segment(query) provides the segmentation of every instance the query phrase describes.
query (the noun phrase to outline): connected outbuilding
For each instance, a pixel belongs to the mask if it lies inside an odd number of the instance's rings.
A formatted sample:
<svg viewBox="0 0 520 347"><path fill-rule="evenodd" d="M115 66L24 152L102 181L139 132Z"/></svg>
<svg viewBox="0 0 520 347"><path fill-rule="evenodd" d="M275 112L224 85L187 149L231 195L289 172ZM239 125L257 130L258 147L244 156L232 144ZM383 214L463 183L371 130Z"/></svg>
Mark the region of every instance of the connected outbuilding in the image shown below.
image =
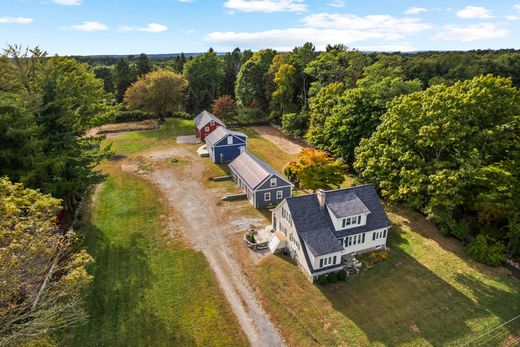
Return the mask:
<svg viewBox="0 0 520 347"><path fill-rule="evenodd" d="M245 192L248 199L255 207L260 207L278 204L279 203L292 195L292 184L270 166L249 152L245 151L229 164L229 167L233 178L237 185Z"/></svg>
<svg viewBox="0 0 520 347"><path fill-rule="evenodd" d="M214 163L226 163L232 161L245 151L247 140L247 135L239 132L232 131L224 127L218 127L206 137L206 143L208 152L210 157Z"/></svg>

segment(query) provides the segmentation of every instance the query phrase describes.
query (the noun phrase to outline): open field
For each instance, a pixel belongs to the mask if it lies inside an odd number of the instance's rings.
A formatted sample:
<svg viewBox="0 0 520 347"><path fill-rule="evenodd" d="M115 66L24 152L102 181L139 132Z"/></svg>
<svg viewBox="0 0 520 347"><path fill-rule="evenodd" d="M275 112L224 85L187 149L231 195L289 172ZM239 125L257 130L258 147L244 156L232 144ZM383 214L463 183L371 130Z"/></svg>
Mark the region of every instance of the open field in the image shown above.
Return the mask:
<svg viewBox="0 0 520 347"><path fill-rule="evenodd" d="M92 210L84 218L83 226L80 231L85 237L85 245L96 261L90 270L94 276L94 282L87 296L88 311L90 315L89 323L71 332L66 344L73 346L128 346L209 345L226 346L247 345L247 341L240 328L203 254L192 249L175 230L176 220L166 214L158 191L144 180L124 172L119 167L120 161L105 162L102 166L109 177L96 194ZM170 143L172 134L183 132L184 121L172 120L159 131L152 132L126 133L109 139L118 154L136 152L136 142L142 148Z"/></svg>
<svg viewBox="0 0 520 347"><path fill-rule="evenodd" d="M105 237L121 247L121 251L95 266L97 273L91 304L93 321L81 329L71 345L121 345L133 339L144 345L150 344L149 335L167 339L172 331L180 331L179 340L198 343L210 337L224 346L233 338L246 343L214 277L200 274L210 272L201 253L185 246L178 235L165 234L160 226L161 207L155 188L171 195L170 206L178 206L174 195L197 188L212 199L197 213L206 214L208 209L222 212L222 231L229 242L220 251L242 268L253 290L288 344L298 346L330 345L369 346L421 346L460 345L517 315L520 310L520 281L508 276L503 269L494 269L472 262L456 240L442 236L423 216L406 210L388 207L387 211L395 225L390 234L390 259L380 263L343 283L321 287L309 283L299 268L287 258L269 255L262 259L242 246L240 228L225 224L243 217L269 224L268 211L257 211L244 201L220 203L214 200L215 196L237 191L232 182L209 182L209 177L228 173L226 166L212 164L210 160L193 157L196 145L175 146L175 135L192 132L191 122L173 119L157 131L129 133L110 137L105 143L113 142L113 149L127 158L103 165L113 175L100 191L96 208L86 226L89 251L108 257L108 247L92 236L99 233L95 229L111 231ZM249 135L248 149L280 171L295 155L285 153L250 129L237 129ZM520 330L520 321L497 330L471 346L494 346L514 337ZM132 162L144 178L165 177L162 185L151 186L144 180L119 170L119 166L128 161ZM130 323L148 316L166 324L159 329L146 324L129 332ZM212 224L186 226L183 218L175 230L187 232L197 231ZM196 245L214 244L211 249L223 247L216 234L215 239L189 240ZM213 311L228 318L206 317L205 298L211 298ZM224 324L224 328L215 332L212 328L197 330L198 322L208 322L201 325ZM133 242L124 230L139 230L142 235ZM184 298L174 298L167 293L183 287ZM174 310L186 310L193 306L196 313L173 316ZM142 272L149 279L140 287L136 279ZM140 256L130 260L130 242ZM185 279L189 287L183 281L165 282L169 276ZM145 269L127 264L138 263L147 258ZM173 164L168 160L174 156L180 162ZM137 203L136 190L144 197ZM122 300L123 294L138 300ZM192 192L189 199L199 199Z"/></svg>

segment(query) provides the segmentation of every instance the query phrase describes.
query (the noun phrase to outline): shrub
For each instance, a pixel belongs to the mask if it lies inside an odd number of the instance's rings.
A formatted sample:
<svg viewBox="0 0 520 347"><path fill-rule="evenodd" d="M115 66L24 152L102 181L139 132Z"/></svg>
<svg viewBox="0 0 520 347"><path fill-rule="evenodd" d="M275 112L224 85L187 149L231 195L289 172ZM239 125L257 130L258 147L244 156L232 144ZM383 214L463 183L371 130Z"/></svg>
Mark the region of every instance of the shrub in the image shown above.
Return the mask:
<svg viewBox="0 0 520 347"><path fill-rule="evenodd" d="M155 118L153 114L149 113L139 110L120 110L115 114L114 121L116 123L141 121Z"/></svg>
<svg viewBox="0 0 520 347"><path fill-rule="evenodd" d="M337 273L337 277L338 281L346 281L347 278L347 274L345 270L342 270Z"/></svg>
<svg viewBox="0 0 520 347"><path fill-rule="evenodd" d="M494 242L490 238L483 234L479 234L468 244L467 251L471 258L482 263L492 266L499 266L506 258L506 250L504 244L501 242Z"/></svg>
<svg viewBox="0 0 520 347"><path fill-rule="evenodd" d="M470 232L470 227L469 223L463 220L461 221L454 222L453 225L450 229L450 234L462 241L466 240Z"/></svg>
<svg viewBox="0 0 520 347"><path fill-rule="evenodd" d="M317 279L317 283L321 285L324 285L328 283L328 280L326 275L319 275Z"/></svg>
<svg viewBox="0 0 520 347"><path fill-rule="evenodd" d="M337 283L338 279L337 273L336 272L332 272L327 275L327 279L328 283Z"/></svg>
<svg viewBox="0 0 520 347"><path fill-rule="evenodd" d="M216 116L225 121L230 120L237 116L237 108L235 100L231 96L227 95L224 95L213 101L212 108L212 113Z"/></svg>
<svg viewBox="0 0 520 347"><path fill-rule="evenodd" d="M248 107L241 107L239 110L238 117L237 115L236 119L239 124L252 124L256 123L267 122L265 115L262 109L258 108Z"/></svg>
<svg viewBox="0 0 520 347"><path fill-rule="evenodd" d="M379 262L387 260L389 255L387 251L386 250L383 250L379 251L374 251L370 252L369 256L369 260L371 265L375 264Z"/></svg>
<svg viewBox="0 0 520 347"><path fill-rule="evenodd" d="M282 120L281 124L283 133L288 135L300 137L304 135L307 125L307 118L305 114L290 113L282 114Z"/></svg>
<svg viewBox="0 0 520 347"><path fill-rule="evenodd" d="M191 114L184 111L177 111L172 113L172 117L177 118L187 119L190 120L194 118L194 115Z"/></svg>

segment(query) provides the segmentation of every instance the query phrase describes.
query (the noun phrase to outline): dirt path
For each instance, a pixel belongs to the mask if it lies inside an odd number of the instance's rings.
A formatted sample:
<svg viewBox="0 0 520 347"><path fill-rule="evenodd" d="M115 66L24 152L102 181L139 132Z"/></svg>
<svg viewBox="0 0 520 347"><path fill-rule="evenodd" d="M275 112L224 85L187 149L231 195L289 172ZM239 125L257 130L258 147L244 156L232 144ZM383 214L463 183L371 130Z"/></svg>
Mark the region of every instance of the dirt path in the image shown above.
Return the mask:
<svg viewBox="0 0 520 347"><path fill-rule="evenodd" d="M262 126L256 126L250 127L254 130L260 134L264 138L268 140L285 152L289 154L299 154L304 145L293 139L285 135L279 130L271 126L267 125Z"/></svg>
<svg viewBox="0 0 520 347"><path fill-rule="evenodd" d="M187 240L204 253L218 280L243 330L247 336L252 346L283 346L284 342L280 335L259 303L253 290L242 272L242 268L231 250L230 241L233 236L236 240L237 232L244 230L251 224L265 223L265 221L250 217L239 216L232 204L216 205L225 190L218 188L209 188L203 175L206 168L203 160L209 159L197 157L193 147L185 146L177 146L173 148L149 152L144 155L146 161L152 163L153 169L142 175L160 189L168 201L171 213L175 213L176 228L181 231ZM125 160L121 166L124 170L135 173L140 171L138 165L135 161ZM187 159L182 165L172 165L167 162L173 156L180 159Z"/></svg>

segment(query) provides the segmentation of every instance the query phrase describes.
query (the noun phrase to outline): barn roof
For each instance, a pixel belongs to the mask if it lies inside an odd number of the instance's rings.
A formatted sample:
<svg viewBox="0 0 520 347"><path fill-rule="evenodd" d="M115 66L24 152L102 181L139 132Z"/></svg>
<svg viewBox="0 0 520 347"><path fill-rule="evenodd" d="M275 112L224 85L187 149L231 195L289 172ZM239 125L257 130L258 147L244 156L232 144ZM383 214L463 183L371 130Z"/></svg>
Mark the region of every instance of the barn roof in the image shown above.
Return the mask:
<svg viewBox="0 0 520 347"><path fill-rule="evenodd" d="M344 209L337 206L341 201L346 206L344 210L357 212L364 211L363 206L368 210L367 220L366 225L336 231L327 208L320 208L319 202L316 194L312 194L295 197L291 197L286 199L295 227L296 231L308 246L310 251L316 256L337 252L340 243L337 239L347 236L388 227L391 225L384 210L383 206L375 189L372 184L368 184L349 188L329 191L325 191L325 205L329 208L332 206L341 211ZM351 201L356 201L354 196L362 203L362 207L357 201L352 209Z"/></svg>
<svg viewBox="0 0 520 347"><path fill-rule="evenodd" d="M225 126L225 124L218 118L216 116L205 110L198 115L194 118L194 119L197 129L200 129L207 125L212 120L219 124L223 126Z"/></svg>
<svg viewBox="0 0 520 347"><path fill-rule="evenodd" d="M217 127L216 129L207 136L205 140L207 145L210 146L214 145L220 142L221 140L229 135L232 135L246 139L247 139L247 135L243 133L232 131L224 127Z"/></svg>
<svg viewBox="0 0 520 347"><path fill-rule="evenodd" d="M242 153L229 164L229 167L237 173L246 184L254 190L270 176L274 175L286 181L279 173L267 164L249 152L247 151Z"/></svg>

